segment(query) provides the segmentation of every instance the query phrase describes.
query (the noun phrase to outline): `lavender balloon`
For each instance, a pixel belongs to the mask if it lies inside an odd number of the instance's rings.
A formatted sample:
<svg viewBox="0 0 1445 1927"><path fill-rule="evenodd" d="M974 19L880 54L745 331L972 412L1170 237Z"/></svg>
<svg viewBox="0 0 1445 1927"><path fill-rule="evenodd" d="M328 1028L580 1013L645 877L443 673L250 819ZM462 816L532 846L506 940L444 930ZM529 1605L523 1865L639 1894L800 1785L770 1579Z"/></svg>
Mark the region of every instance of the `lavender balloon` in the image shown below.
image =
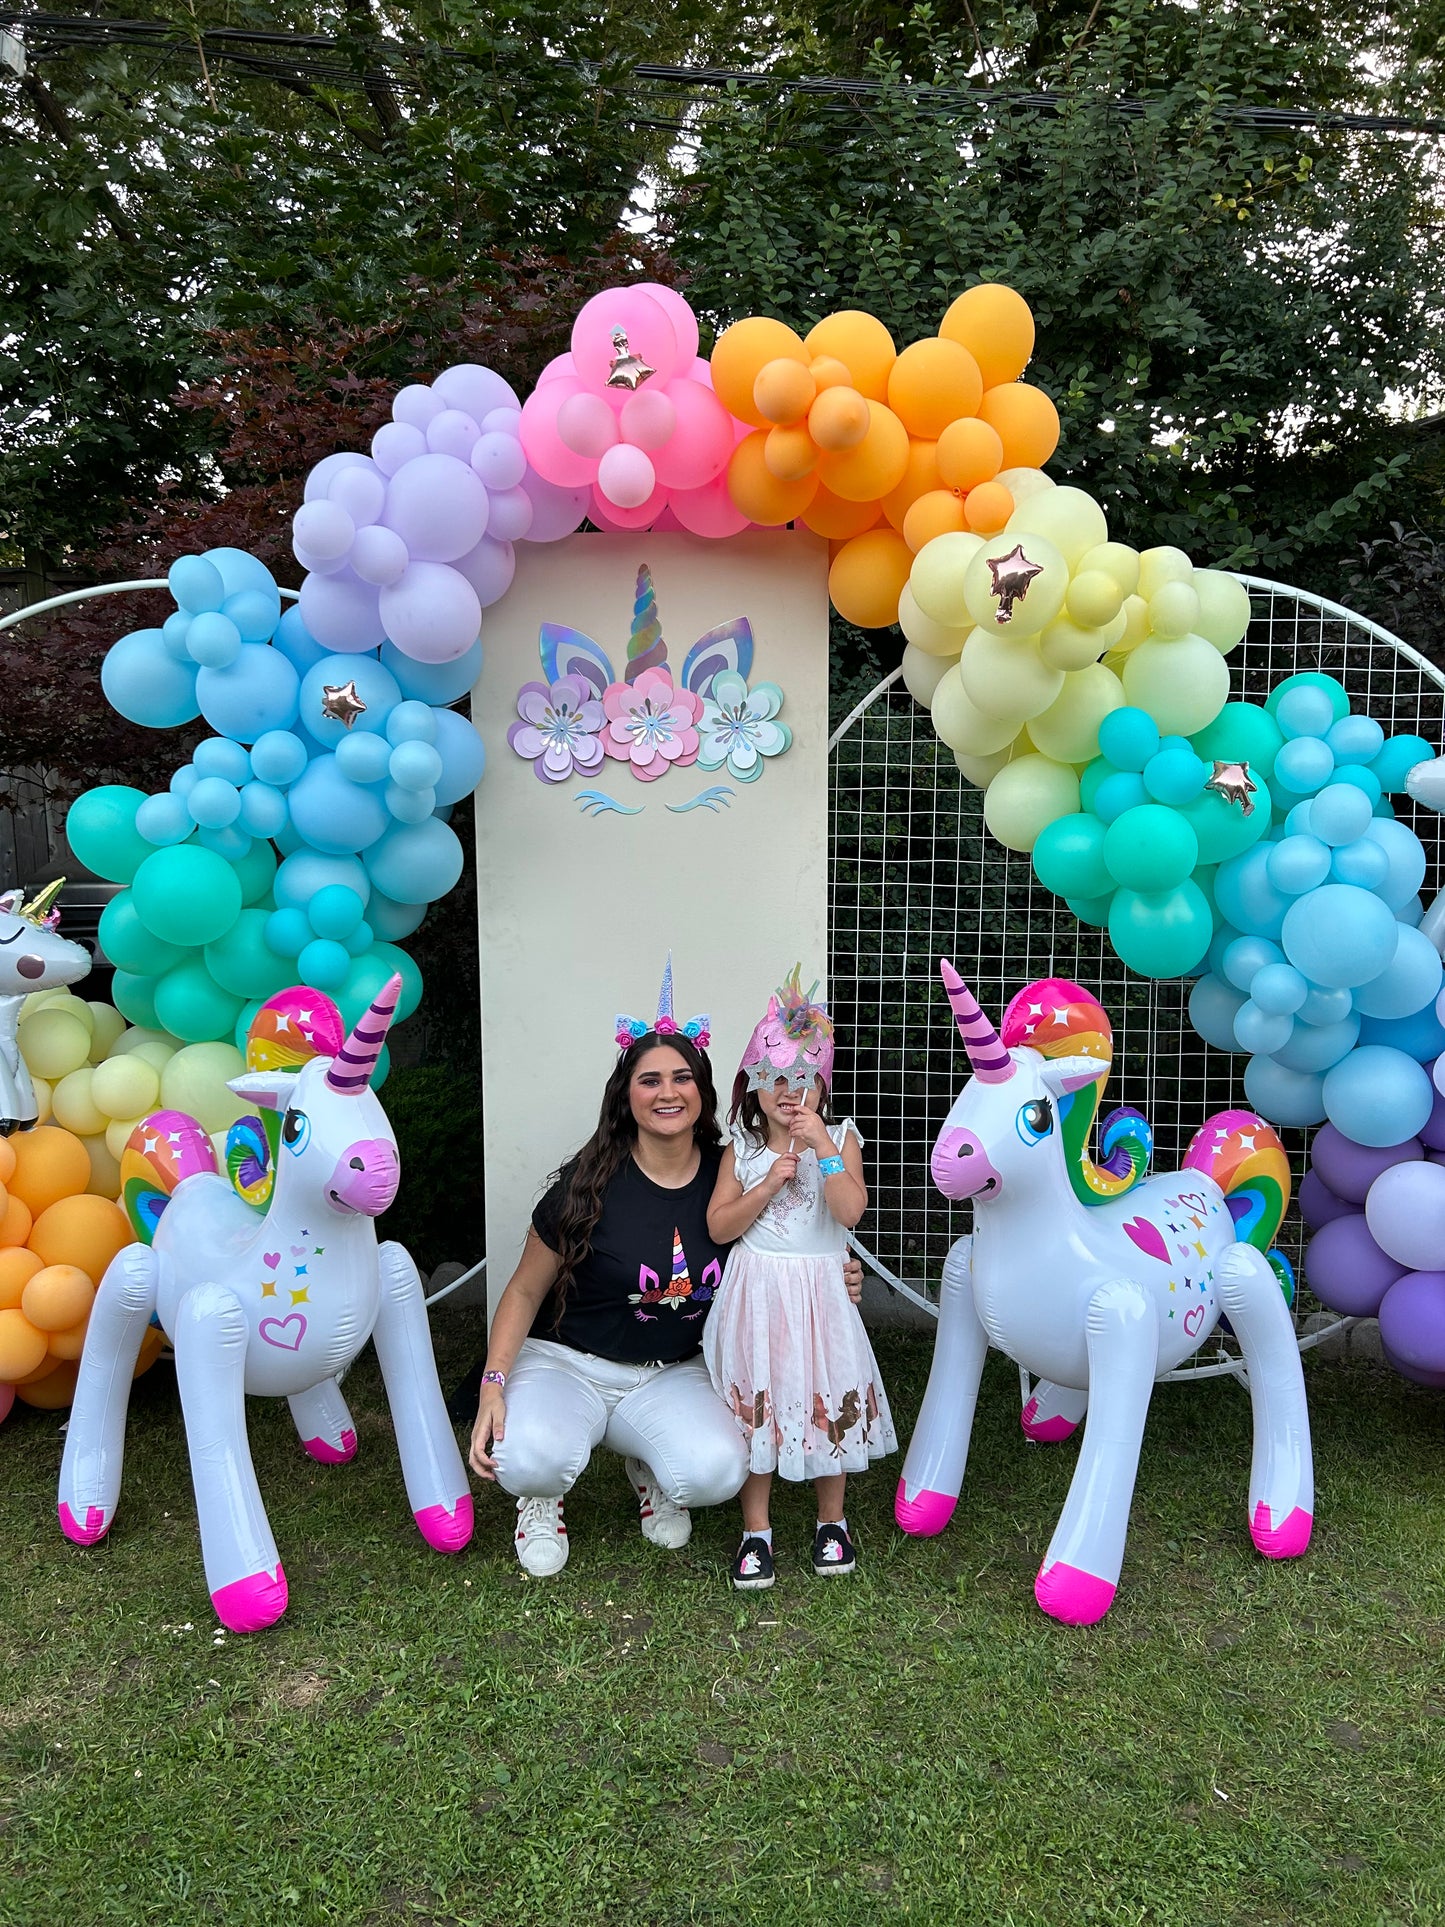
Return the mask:
<svg viewBox="0 0 1445 1927"><path fill-rule="evenodd" d="M1430 1388L1445 1388L1445 1272L1434 1270L1408 1273L1389 1288L1379 1309L1380 1334L1387 1359L1402 1376Z"/></svg>
<svg viewBox="0 0 1445 1927"><path fill-rule="evenodd" d="M1420 1142L1414 1138L1386 1147L1371 1147L1358 1144L1346 1137L1333 1124L1326 1124L1316 1133L1311 1150L1312 1169L1334 1196L1356 1206L1363 1206L1371 1187L1381 1174L1397 1164L1422 1160L1424 1153Z"/></svg>
<svg viewBox="0 0 1445 1927"><path fill-rule="evenodd" d="M1363 1212L1335 1219L1317 1232L1304 1250L1304 1266L1307 1283L1325 1306L1346 1316L1375 1316L1385 1293L1406 1268L1388 1256L1375 1244Z"/></svg>
<svg viewBox="0 0 1445 1927"><path fill-rule="evenodd" d="M1430 1162L1401 1162L1378 1176L1370 1187L1364 1210L1370 1233L1382 1251L1409 1270L1428 1270L1445 1264L1445 1168Z"/></svg>

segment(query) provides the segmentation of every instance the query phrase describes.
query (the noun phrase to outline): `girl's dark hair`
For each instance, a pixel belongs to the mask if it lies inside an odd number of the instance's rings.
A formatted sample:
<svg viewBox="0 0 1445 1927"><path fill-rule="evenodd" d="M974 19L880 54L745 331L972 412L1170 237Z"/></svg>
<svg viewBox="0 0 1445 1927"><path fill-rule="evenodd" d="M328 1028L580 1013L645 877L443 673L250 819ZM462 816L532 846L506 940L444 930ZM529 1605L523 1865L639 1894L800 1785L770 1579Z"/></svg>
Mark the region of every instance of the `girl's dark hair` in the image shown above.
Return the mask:
<svg viewBox="0 0 1445 1927"><path fill-rule="evenodd" d="M748 1089L748 1076L746 1070L740 1070L735 1078L728 1118L729 1125L740 1125L745 1134L760 1147L765 1147L767 1139L767 1121L762 1111L757 1091ZM819 1114L826 1125L835 1122L829 1086L820 1076L815 1076L815 1082L820 1088Z"/></svg>
<svg viewBox="0 0 1445 1927"><path fill-rule="evenodd" d="M708 1056L685 1034L649 1031L623 1051L605 1086L596 1130L575 1157L564 1163L550 1182L562 1184L563 1192L557 1223L559 1268L553 1289L559 1322L569 1286L588 1249L602 1210L606 1189L631 1154L638 1133L629 1102L630 1082L643 1055L660 1045L675 1051L692 1072L702 1105L693 1129L694 1143L701 1149L719 1147L723 1141L717 1123L718 1099Z"/></svg>

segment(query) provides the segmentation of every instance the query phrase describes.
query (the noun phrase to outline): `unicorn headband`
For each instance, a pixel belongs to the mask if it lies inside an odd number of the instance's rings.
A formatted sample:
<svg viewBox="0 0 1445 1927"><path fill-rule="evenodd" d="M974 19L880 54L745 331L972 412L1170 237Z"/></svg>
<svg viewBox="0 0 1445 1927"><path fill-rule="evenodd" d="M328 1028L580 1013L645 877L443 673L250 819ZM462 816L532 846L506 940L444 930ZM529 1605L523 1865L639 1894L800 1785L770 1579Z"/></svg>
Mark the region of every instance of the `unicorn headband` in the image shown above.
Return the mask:
<svg viewBox="0 0 1445 1927"><path fill-rule="evenodd" d="M741 1062L739 1076L746 1075L746 1090L754 1091L783 1079L793 1091L806 1091L815 1076L821 1076L826 1086L831 1086L834 1057L833 1024L825 1004L813 1001L819 986L817 982L805 993L801 988L799 963L781 987L770 998L766 1013L754 1029Z"/></svg>
<svg viewBox="0 0 1445 1927"><path fill-rule="evenodd" d="M680 1023L674 1013L672 956L669 950L663 975L656 1016L650 1021L619 1014L615 1020L615 1040L619 1051L625 1051L650 1032L661 1036L684 1035L700 1049L706 1049L710 1041L711 1017L702 1013Z"/></svg>

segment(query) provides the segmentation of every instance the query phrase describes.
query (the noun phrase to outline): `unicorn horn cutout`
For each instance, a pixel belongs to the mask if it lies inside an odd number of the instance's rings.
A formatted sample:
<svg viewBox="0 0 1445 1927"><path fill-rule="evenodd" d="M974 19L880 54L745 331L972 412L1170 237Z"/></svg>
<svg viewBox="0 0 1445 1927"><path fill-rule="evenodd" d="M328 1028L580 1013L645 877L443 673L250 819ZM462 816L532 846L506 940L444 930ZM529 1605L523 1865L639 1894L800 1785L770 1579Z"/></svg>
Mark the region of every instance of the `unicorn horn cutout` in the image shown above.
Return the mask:
<svg viewBox="0 0 1445 1927"><path fill-rule="evenodd" d="M402 977L396 973L388 981L370 1007L344 1041L326 1074L326 1083L332 1089L344 1095L359 1096L368 1086L398 1004L402 988Z"/></svg>
<svg viewBox="0 0 1445 1927"><path fill-rule="evenodd" d="M976 1075L982 1081L992 1083L1008 1081L1015 1073L1016 1065L975 998L949 961L940 959L940 973L967 1053Z"/></svg>

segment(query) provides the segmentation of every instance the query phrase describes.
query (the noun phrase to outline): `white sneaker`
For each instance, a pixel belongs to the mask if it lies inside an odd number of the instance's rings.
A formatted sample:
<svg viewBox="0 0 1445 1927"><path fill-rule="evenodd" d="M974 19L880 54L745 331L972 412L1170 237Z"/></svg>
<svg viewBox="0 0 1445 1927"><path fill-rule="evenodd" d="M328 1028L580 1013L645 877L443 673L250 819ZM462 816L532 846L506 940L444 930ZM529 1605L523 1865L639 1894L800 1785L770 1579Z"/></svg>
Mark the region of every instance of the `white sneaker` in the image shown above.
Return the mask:
<svg viewBox="0 0 1445 1927"><path fill-rule="evenodd" d="M518 1559L524 1569L533 1576L542 1577L556 1575L566 1564L570 1553L561 1497L529 1497L517 1500L518 1521L514 1541Z"/></svg>
<svg viewBox="0 0 1445 1927"><path fill-rule="evenodd" d="M656 1483L649 1469L642 1462L630 1457L625 1460L626 1474L639 1496L641 1532L648 1542L663 1549L679 1549L689 1542L692 1526L690 1513L673 1502Z"/></svg>

